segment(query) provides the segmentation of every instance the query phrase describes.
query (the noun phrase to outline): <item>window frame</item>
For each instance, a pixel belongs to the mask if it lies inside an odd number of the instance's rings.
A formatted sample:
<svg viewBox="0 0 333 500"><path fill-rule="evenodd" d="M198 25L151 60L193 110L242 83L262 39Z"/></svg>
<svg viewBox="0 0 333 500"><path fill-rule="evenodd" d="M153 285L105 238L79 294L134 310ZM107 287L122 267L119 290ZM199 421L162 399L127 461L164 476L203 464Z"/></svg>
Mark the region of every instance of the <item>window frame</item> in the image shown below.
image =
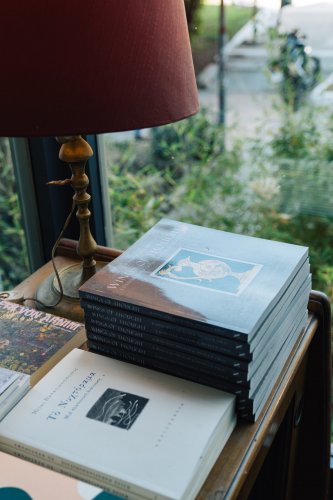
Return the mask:
<svg viewBox="0 0 333 500"><path fill-rule="evenodd" d="M70 167L58 158L60 146L52 136L43 138L10 138L12 157L22 218L22 223L24 228L31 273L50 260L53 245L59 236L72 205L73 189L69 186L47 186L47 182L52 180L65 179L71 176ZM108 198L107 176L103 162L103 150L97 135L89 135L87 139L94 151L94 155L87 163L86 171L90 181L87 191L93 196L89 207L91 211L90 224L91 232L99 245L111 246L112 238L110 204ZM77 240L79 236L79 223L74 215L63 237Z"/></svg>

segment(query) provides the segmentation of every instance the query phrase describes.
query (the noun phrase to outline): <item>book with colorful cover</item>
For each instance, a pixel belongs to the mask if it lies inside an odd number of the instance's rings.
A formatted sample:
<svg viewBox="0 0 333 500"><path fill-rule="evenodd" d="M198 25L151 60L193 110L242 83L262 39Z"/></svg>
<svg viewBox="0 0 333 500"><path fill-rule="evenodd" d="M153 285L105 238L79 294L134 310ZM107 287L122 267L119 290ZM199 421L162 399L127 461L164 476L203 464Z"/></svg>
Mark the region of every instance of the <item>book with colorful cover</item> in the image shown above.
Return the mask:
<svg viewBox="0 0 333 500"><path fill-rule="evenodd" d="M0 300L0 367L28 375L30 379L30 385L34 385L48 370L73 348L81 346L86 340L84 325L73 321L9 301Z"/></svg>
<svg viewBox="0 0 333 500"><path fill-rule="evenodd" d="M156 317L179 324L184 324L212 333L250 343L271 313L301 268L308 265L308 247L247 236L194 225L167 219L162 219L129 248L113 261L101 269L80 288L80 296L84 299L141 314Z"/></svg>
<svg viewBox="0 0 333 500"><path fill-rule="evenodd" d="M0 423L0 449L31 460L39 460L46 466L98 486L109 492L132 499L145 498L153 500L174 499L191 500L195 497L218 457L236 424L235 396L181 379L75 348L40 380Z"/></svg>
<svg viewBox="0 0 333 500"><path fill-rule="evenodd" d="M30 462L4 452L0 452L0 498L3 500L120 500L125 497L116 496L108 493L97 487L70 477L63 474L57 473L38 464Z"/></svg>

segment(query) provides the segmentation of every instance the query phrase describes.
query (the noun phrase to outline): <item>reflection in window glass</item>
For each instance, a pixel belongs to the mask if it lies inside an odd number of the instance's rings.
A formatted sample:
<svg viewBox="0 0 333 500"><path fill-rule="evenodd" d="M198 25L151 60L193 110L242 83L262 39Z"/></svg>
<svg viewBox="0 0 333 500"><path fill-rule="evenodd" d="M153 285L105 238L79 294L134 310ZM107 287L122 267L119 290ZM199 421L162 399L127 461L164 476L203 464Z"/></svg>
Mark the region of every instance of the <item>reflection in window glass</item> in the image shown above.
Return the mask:
<svg viewBox="0 0 333 500"><path fill-rule="evenodd" d="M109 191L112 210L113 246L124 250L163 216L192 223L234 232L309 246L314 288L325 292L333 299L333 258L332 253L333 225L333 120L330 113L324 113L318 108L306 107L297 114L283 112L278 128L275 123L271 127L270 133L239 137L233 132L223 148L223 129L201 112L193 117L171 125L143 131L109 134L103 136L109 180Z"/></svg>
<svg viewBox="0 0 333 500"><path fill-rule="evenodd" d="M22 225L20 212L10 151L9 142L7 138L0 138L0 291L6 290L10 290L28 275L28 261L24 233Z"/></svg>
<svg viewBox="0 0 333 500"><path fill-rule="evenodd" d="M186 2L192 49L202 111L190 119L155 129L104 135L103 140L105 146L114 239L113 245L124 250L163 216L229 231L309 246L314 288L326 292L333 302L333 117L332 99L327 106L315 101L306 93L297 110L281 92L283 88L273 76L272 63L280 49L279 29L288 31L288 21L280 2L276 2L278 16L274 23L257 16L263 24L247 20L253 17L252 6L227 5L222 13L220 2ZM323 58L320 62L322 79L328 78L332 89L331 64ZM317 26L303 21L304 26L296 26L315 42L319 38L306 32ZM225 57L223 66L218 55L218 46L222 46ZM220 39L222 20L225 25L226 38ZM217 121L225 121L225 129L218 125ZM217 120L223 115L226 120Z"/></svg>

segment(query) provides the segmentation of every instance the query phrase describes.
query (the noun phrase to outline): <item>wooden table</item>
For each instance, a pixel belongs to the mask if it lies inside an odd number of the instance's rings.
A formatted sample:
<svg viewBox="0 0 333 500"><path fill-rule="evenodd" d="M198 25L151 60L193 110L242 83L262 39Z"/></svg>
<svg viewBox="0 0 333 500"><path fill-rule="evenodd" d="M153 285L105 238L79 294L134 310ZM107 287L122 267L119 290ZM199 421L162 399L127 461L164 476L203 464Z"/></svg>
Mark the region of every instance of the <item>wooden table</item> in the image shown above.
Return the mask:
<svg viewBox="0 0 333 500"><path fill-rule="evenodd" d="M325 294L313 291L309 301L309 314L307 326L299 345L295 348L256 423L239 422L198 495L199 500L245 499L258 500L273 500L277 499L302 500L310 499L317 500L328 498L331 414L331 335L330 306ZM18 286L15 291L25 297L33 297L37 287L52 270L52 264L48 263ZM56 261L57 269L76 262L75 243L70 240L62 240L58 250ZM118 256L120 251L98 247L98 259L107 262ZM34 302L26 301L26 305L34 306Z"/></svg>

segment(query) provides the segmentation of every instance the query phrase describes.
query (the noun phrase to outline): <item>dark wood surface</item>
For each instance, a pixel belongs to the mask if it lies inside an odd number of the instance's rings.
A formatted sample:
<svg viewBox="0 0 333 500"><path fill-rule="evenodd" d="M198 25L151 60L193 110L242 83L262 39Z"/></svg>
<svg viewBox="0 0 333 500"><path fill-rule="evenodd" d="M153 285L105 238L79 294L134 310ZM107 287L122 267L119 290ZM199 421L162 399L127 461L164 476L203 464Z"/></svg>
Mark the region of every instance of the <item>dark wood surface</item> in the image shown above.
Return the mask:
<svg viewBox="0 0 333 500"><path fill-rule="evenodd" d="M232 499L302 499L309 498L324 499L328 497L330 438L330 349L324 350L322 344L326 344L329 337L328 331L324 332L322 322L310 312L307 327L302 340L277 383L262 412L255 424L239 422L198 496L199 500L227 498ZM266 466L266 471L261 473Z"/></svg>
<svg viewBox="0 0 333 500"><path fill-rule="evenodd" d="M325 294L313 291L310 296L308 323L303 335L288 361L257 421L253 424L240 421L231 436L198 495L198 500L246 499L253 500L269 500L280 499L293 500L309 498L319 500L328 498L331 413L331 336L330 305ZM14 289L25 298L33 297L38 286L53 270L52 264L48 263ZM75 251L76 243L70 240L62 240L55 260L58 269L77 262ZM121 251L98 246L97 259L103 261L111 261L119 255ZM35 303L26 299L25 304L34 307Z"/></svg>

